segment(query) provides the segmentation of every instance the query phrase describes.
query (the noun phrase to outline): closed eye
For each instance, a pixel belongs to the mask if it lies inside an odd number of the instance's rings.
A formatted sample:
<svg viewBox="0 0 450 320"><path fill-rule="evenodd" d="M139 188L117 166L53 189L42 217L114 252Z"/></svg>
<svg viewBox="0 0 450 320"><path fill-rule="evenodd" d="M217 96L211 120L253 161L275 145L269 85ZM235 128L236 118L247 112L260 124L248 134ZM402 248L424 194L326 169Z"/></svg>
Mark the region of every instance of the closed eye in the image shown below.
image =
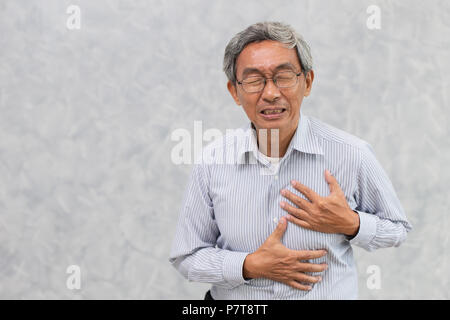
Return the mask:
<svg viewBox="0 0 450 320"><path fill-rule="evenodd" d="M253 77L255 78L249 78L243 81L244 83L249 84L258 84L262 82L263 82L263 78L257 77Z"/></svg>

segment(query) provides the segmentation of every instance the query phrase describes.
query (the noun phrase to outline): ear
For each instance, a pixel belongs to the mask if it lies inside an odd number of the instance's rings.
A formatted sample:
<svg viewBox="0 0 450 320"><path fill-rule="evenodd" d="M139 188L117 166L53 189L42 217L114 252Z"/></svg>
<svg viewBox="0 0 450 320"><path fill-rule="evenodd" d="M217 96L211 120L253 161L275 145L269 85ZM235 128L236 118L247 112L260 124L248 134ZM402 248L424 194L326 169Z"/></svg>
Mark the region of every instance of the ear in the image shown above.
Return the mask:
<svg viewBox="0 0 450 320"><path fill-rule="evenodd" d="M230 81L228 81L227 86L228 90L232 96L237 105L241 105L241 103L237 94L237 89L235 85Z"/></svg>
<svg viewBox="0 0 450 320"><path fill-rule="evenodd" d="M307 73L306 77L306 81L305 79L306 86L304 95L305 97L309 96L309 95L311 91L312 85L314 78L314 72L315 71L311 70Z"/></svg>

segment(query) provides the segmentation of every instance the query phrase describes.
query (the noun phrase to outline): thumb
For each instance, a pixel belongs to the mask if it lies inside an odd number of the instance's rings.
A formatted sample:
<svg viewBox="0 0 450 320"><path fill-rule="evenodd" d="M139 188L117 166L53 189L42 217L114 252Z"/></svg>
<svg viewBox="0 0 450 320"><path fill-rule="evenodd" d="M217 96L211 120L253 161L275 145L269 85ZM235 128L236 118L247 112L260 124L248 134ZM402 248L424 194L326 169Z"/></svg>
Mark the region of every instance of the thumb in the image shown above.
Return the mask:
<svg viewBox="0 0 450 320"><path fill-rule="evenodd" d="M277 240L281 240L287 228L287 222L285 217L281 217L279 221L277 226L271 235L271 237Z"/></svg>

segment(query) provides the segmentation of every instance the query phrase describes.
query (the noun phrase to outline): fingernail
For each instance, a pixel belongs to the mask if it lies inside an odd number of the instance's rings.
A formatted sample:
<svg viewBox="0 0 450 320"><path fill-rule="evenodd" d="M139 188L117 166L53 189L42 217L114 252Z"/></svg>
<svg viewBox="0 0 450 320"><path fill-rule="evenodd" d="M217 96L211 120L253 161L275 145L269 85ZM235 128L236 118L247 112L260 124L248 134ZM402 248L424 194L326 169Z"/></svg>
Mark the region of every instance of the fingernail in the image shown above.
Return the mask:
<svg viewBox="0 0 450 320"><path fill-rule="evenodd" d="M280 205L283 209L285 207L285 203L284 202L280 202Z"/></svg>
<svg viewBox="0 0 450 320"><path fill-rule="evenodd" d="M322 279L323 278L319 276L320 277L317 277L319 283Z"/></svg>
<svg viewBox="0 0 450 320"><path fill-rule="evenodd" d="M291 180L291 185L294 186L296 185L296 181L295 180Z"/></svg>
<svg viewBox="0 0 450 320"><path fill-rule="evenodd" d="M283 189L282 188L281 193L284 197L286 195L286 191L287 190Z"/></svg>

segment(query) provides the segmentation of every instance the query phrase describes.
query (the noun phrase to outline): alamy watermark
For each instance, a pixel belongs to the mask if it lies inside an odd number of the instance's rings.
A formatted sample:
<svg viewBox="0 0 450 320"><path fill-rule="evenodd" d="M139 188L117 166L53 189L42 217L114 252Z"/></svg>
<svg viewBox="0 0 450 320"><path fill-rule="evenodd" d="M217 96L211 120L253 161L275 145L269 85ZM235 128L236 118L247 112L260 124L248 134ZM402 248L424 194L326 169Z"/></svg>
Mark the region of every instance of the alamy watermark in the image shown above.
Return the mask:
<svg viewBox="0 0 450 320"><path fill-rule="evenodd" d="M381 289L381 270L379 266L377 265L371 265L367 267L366 272L369 275L366 282L367 288L371 290L377 290Z"/></svg>
<svg viewBox="0 0 450 320"><path fill-rule="evenodd" d="M379 6L375 5L371 5L367 7L366 12L369 15L366 21L366 25L369 30L380 30L381 28L381 10Z"/></svg>
<svg viewBox="0 0 450 320"><path fill-rule="evenodd" d="M71 274L67 277L66 283L66 287L70 290L80 290L81 288L81 268L77 265L71 265L67 267L66 272L67 274Z"/></svg>
<svg viewBox="0 0 450 320"><path fill-rule="evenodd" d="M245 163L252 164L256 164L258 160L254 157L249 157L247 161L244 157L239 157L244 151L248 151L251 146L254 150L259 149L261 153L268 154L269 150L271 158L279 158L280 151L279 146L279 129L260 129L257 131L251 128L245 129L226 129L224 134L220 129L212 128L203 131L203 121L194 121L193 133L184 128L175 129L171 134L171 140L178 143L171 149L171 162L176 165L185 164L241 164ZM204 142L210 143L205 147Z"/></svg>
<svg viewBox="0 0 450 320"><path fill-rule="evenodd" d="M66 12L69 15L66 21L66 25L67 29L72 30L79 30L81 27L81 10L79 6L75 5L71 5L67 7Z"/></svg>

